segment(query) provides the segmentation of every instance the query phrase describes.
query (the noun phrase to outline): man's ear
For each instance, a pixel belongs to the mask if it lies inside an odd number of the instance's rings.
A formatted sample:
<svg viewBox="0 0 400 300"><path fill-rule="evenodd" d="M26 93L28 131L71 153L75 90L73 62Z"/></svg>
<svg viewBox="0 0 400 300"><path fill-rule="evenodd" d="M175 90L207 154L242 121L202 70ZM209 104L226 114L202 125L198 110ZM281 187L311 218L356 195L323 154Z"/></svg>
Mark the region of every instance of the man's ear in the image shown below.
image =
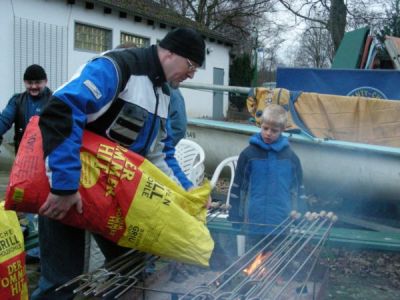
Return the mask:
<svg viewBox="0 0 400 300"><path fill-rule="evenodd" d="M160 53L160 60L163 64L166 61L168 61L173 57L174 53L169 50L165 49L162 49L162 51L158 53Z"/></svg>

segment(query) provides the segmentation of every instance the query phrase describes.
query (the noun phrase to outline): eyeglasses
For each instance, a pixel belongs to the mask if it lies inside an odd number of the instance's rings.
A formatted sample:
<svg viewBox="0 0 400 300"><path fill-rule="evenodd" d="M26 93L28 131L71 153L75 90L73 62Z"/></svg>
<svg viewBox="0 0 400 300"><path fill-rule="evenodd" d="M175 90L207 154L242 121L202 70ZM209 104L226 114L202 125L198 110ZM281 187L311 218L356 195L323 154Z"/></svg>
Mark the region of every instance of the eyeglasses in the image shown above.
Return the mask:
<svg viewBox="0 0 400 300"><path fill-rule="evenodd" d="M189 72L197 72L197 67L194 65L193 64L188 58L187 60L188 68Z"/></svg>

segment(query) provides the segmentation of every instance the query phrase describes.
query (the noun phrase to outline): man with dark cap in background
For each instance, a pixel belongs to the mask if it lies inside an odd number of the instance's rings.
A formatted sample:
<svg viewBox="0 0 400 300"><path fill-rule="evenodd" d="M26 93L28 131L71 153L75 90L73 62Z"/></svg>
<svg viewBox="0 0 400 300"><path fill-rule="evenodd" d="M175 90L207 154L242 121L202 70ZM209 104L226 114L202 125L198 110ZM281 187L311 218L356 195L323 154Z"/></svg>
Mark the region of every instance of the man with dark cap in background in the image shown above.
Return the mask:
<svg viewBox="0 0 400 300"><path fill-rule="evenodd" d="M47 76L45 71L40 65L34 64L26 68L23 78L26 90L24 92L13 95L0 115L0 145L2 140L2 136L14 125L15 134L14 135L14 141L15 153L17 152L22 137L26 127L31 117L40 114L44 106L50 99L52 92L47 86ZM31 214L25 214L20 216L20 220L25 236L29 233L29 228L36 227L37 220L35 215ZM39 261L40 257L39 248L36 247L27 251L26 262L29 263L33 263Z"/></svg>
<svg viewBox="0 0 400 300"><path fill-rule="evenodd" d="M14 136L15 152L17 152L22 136L29 121L32 116L40 114L44 105L48 102L52 93L50 89L47 86L47 76L44 69L40 65L34 64L31 65L25 70L23 79L26 90L21 93L13 95L0 115L0 137L2 137L12 126L15 122L15 132Z"/></svg>
<svg viewBox="0 0 400 300"><path fill-rule="evenodd" d="M85 64L71 80L54 92L52 100L42 113L39 123L43 138L46 170L51 190L47 199L40 209L39 221L41 256L41 276L38 289L34 292L31 299L73 299L72 287L55 292L56 287L83 273L85 236L84 231L59 223L71 208L82 213L82 202L78 191L81 165L79 154L84 129L92 131L121 145L145 157L169 176L179 182L184 189L189 190L193 185L185 176L174 157L175 150L172 141L170 127L166 125L168 117L169 91L167 82L177 85L188 78L193 78L197 68L203 64L205 56L205 44L201 35L193 29L180 28L170 31L159 44L144 48L121 49L107 52ZM108 262L127 250L103 239L99 245Z"/></svg>

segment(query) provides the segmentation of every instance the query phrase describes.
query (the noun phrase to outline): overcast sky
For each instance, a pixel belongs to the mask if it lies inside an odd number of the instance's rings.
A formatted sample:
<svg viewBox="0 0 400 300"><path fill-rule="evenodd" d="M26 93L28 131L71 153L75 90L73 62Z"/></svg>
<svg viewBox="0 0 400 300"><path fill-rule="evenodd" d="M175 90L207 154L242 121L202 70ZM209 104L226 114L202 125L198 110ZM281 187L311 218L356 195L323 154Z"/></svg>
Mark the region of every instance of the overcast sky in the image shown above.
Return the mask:
<svg viewBox="0 0 400 300"><path fill-rule="evenodd" d="M287 64L290 64L290 60L293 59L293 53L298 49L301 36L306 26L304 21L302 21L297 16L297 18L291 13L286 10L283 6L279 4L277 8L278 8L278 12L273 14L274 15L267 18L272 18L275 22L283 25L290 26L290 30L286 32L280 32L281 37L285 40L278 49L277 53L279 58ZM389 9L390 0L381 0L375 2L382 2L380 3L374 3L368 6L368 10L373 11L384 12ZM294 2L297 0L293 0L293 4Z"/></svg>
<svg viewBox="0 0 400 300"><path fill-rule="evenodd" d="M298 47L298 43L305 26L304 22L301 22L298 17L296 22L295 16L282 7L280 10L267 18L273 19L276 23L289 28L286 32L284 31L280 31L280 37L285 40L278 49L277 54L280 60L286 63L290 60L291 55Z"/></svg>

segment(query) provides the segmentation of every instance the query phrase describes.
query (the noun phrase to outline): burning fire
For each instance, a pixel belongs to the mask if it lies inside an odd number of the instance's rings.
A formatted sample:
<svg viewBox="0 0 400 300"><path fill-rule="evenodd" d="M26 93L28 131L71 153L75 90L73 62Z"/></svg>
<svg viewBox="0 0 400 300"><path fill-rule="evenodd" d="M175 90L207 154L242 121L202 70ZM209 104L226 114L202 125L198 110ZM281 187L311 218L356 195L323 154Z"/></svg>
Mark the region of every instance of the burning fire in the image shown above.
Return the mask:
<svg viewBox="0 0 400 300"><path fill-rule="evenodd" d="M258 254L256 258L255 258L253 262L251 262L249 266L243 270L244 273L249 276L250 275L262 264L271 256L272 252L270 250L269 252L263 253Z"/></svg>

